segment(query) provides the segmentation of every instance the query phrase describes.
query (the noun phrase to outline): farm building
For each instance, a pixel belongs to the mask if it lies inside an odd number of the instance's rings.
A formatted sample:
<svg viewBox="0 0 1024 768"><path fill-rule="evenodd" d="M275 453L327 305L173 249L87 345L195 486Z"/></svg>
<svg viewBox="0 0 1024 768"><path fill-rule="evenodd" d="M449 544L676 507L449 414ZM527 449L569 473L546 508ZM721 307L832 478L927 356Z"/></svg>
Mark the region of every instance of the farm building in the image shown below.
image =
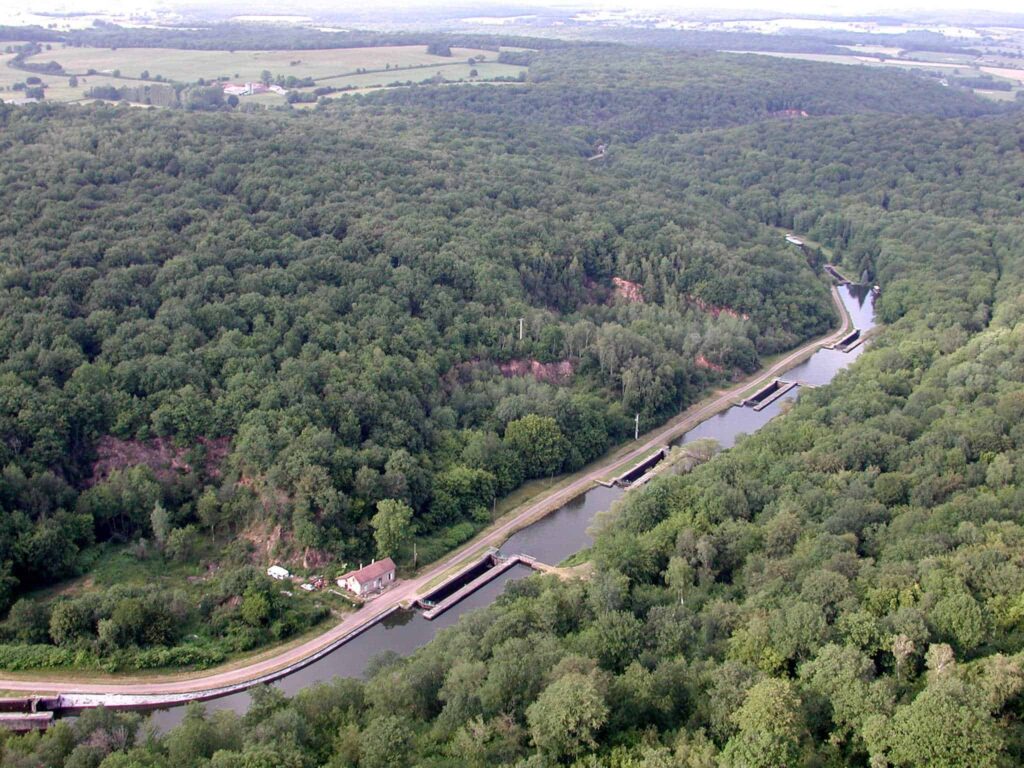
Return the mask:
<svg viewBox="0 0 1024 768"><path fill-rule="evenodd" d="M278 565L273 565L267 569L267 575L277 580L284 580L290 577L290 572L284 568Z"/></svg>
<svg viewBox="0 0 1024 768"><path fill-rule="evenodd" d="M362 595L382 591L395 580L395 565L391 558L386 558L345 574L337 580L338 585L357 595Z"/></svg>
<svg viewBox="0 0 1024 768"><path fill-rule="evenodd" d="M261 82L248 82L243 84L235 83L224 83L222 88L225 95L246 96L271 92L283 95L287 93L287 89L275 84L267 85Z"/></svg>

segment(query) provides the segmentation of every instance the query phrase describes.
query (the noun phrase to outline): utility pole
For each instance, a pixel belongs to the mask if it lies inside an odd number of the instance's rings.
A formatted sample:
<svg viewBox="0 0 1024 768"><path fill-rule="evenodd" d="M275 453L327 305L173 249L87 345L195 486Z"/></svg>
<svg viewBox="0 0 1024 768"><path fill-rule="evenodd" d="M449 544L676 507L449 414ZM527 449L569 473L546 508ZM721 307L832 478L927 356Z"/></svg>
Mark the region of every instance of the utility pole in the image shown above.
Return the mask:
<svg viewBox="0 0 1024 768"><path fill-rule="evenodd" d="M638 439L639 435L639 413L636 413L635 418L635 435L634 440Z"/></svg>
<svg viewBox="0 0 1024 768"><path fill-rule="evenodd" d="M523 341L524 321L525 318L519 318L518 323L519 321L519 341Z"/></svg>

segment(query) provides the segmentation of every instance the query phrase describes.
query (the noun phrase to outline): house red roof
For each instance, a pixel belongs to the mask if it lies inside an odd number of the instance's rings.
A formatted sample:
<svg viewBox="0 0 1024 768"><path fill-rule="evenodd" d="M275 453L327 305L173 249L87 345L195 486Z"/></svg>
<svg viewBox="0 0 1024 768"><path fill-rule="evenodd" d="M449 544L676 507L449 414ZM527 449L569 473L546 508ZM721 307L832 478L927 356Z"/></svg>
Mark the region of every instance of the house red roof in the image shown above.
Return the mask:
<svg viewBox="0 0 1024 768"><path fill-rule="evenodd" d="M366 583L391 571L395 570L395 564L391 558L384 558L360 569L352 571L344 575L342 579L354 578L360 583Z"/></svg>

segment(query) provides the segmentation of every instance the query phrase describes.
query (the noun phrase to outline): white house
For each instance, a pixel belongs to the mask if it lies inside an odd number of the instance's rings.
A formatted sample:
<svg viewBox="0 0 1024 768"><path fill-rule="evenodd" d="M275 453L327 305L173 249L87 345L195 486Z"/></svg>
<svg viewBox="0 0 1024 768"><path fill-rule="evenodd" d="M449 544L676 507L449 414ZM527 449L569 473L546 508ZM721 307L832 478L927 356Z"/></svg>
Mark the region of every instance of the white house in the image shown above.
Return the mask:
<svg viewBox="0 0 1024 768"><path fill-rule="evenodd" d="M391 558L386 558L380 561L376 561L360 569L348 572L337 580L338 585L357 595L364 595L385 590L395 579L395 565Z"/></svg>
<svg viewBox="0 0 1024 768"><path fill-rule="evenodd" d="M267 575L277 580L284 580L290 578L291 575L289 571L278 565L273 565L267 569Z"/></svg>

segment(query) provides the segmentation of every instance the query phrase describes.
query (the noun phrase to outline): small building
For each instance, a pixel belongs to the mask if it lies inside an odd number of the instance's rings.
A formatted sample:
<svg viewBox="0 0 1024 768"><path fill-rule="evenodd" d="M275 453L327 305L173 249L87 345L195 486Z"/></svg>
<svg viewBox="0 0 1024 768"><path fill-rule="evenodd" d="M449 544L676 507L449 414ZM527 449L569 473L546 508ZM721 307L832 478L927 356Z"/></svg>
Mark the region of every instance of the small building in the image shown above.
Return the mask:
<svg viewBox="0 0 1024 768"><path fill-rule="evenodd" d="M267 569L267 575L277 580L284 580L290 578L291 575L289 571L278 565L273 565Z"/></svg>
<svg viewBox="0 0 1024 768"><path fill-rule="evenodd" d="M791 233L785 236L785 240L790 243L795 245L802 246L804 245L804 241L800 238Z"/></svg>
<svg viewBox="0 0 1024 768"><path fill-rule="evenodd" d="M360 596L381 591L387 588L395 579L395 564L391 558L385 558L380 561L375 561L369 565L345 574L336 581L339 586L355 594Z"/></svg>

